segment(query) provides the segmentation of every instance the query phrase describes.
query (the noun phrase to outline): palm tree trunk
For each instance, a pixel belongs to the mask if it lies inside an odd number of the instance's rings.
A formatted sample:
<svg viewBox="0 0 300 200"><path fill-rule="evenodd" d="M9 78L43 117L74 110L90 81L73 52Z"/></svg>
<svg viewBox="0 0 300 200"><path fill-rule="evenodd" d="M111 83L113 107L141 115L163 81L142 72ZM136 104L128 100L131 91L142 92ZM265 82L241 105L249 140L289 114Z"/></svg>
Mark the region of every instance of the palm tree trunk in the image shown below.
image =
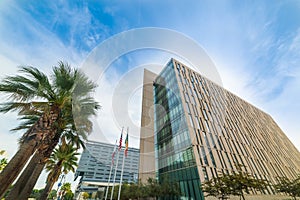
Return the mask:
<svg viewBox="0 0 300 200"><path fill-rule="evenodd" d="M52 189L54 184L59 178L60 172L61 174L60 166L58 166L54 169L53 169L54 171L49 173L47 179L47 184L42 193L38 199L39 200L46 200L49 195L50 191L51 193L51 189Z"/></svg>
<svg viewBox="0 0 300 200"><path fill-rule="evenodd" d="M33 172L33 173L30 178L27 182L25 186L24 186L22 191L18 196L16 199L25 200L27 200L29 197L39 177L42 172L43 169L45 165L45 162L41 162L43 163L38 163L38 164L35 168Z"/></svg>
<svg viewBox="0 0 300 200"><path fill-rule="evenodd" d="M24 172L27 178L28 174L29 176L30 177L26 180L21 180L18 179L17 185L20 180L20 185L21 184L23 183L23 187L21 191L22 192L17 193L17 194L16 198L10 200L19 199L25 199L27 200L31 193L46 163L55 147L58 143L59 142L60 134L55 134L55 138L50 138L45 142L47 146L47 148L43 148L43 151L37 151L35 154L36 157L31 164L33 165L27 168L26 168L22 174L22 176ZM13 192L14 191L10 192L13 193ZM31 167L34 166L36 167ZM33 168L34 170L31 169ZM25 186L24 184L25 181Z"/></svg>
<svg viewBox="0 0 300 200"><path fill-rule="evenodd" d="M40 197L39 196L39 200L46 200L51 190L52 189L55 182L56 181L50 180L47 182L47 184Z"/></svg>
<svg viewBox="0 0 300 200"><path fill-rule="evenodd" d="M52 135L49 133L53 132L53 124L58 120L60 110L55 105L51 109L50 114L46 113L42 115L36 123L24 134L23 138L24 140L20 147L18 151L11 160L5 168L0 175L0 198L4 195L6 191L18 176L27 162L31 156L39 146L42 140L46 137L50 137Z"/></svg>
<svg viewBox="0 0 300 200"><path fill-rule="evenodd" d="M3 170L0 175L0 186L1 184L0 191L0 197L4 195L6 191L13 182L18 176L34 151L36 147L36 143L33 139L29 141L21 144L20 148L8 164Z"/></svg>
<svg viewBox="0 0 300 200"><path fill-rule="evenodd" d="M6 199L11 200L15 200L19 196L22 191L33 173L39 162L42 158L40 153L36 152L31 159L29 163L17 181L14 185Z"/></svg>
<svg viewBox="0 0 300 200"><path fill-rule="evenodd" d="M38 147L40 142L44 139L45 136L50 136L51 130L54 123L58 119L60 110L55 105L51 109L50 114L46 113L42 115L36 123L24 134L23 138L24 140L20 147L18 151L3 170L0 175L0 198L4 195L6 191L18 176L22 170L28 160Z"/></svg>
<svg viewBox="0 0 300 200"><path fill-rule="evenodd" d="M33 159L32 160L26 168L22 174L22 176L18 180L16 184L17 186L22 185L22 187L14 188L17 190L12 190L9 195L7 199L8 200L13 200L17 199L20 200L26 199L27 200L31 193L46 163L45 159L43 155L43 154L36 152Z"/></svg>

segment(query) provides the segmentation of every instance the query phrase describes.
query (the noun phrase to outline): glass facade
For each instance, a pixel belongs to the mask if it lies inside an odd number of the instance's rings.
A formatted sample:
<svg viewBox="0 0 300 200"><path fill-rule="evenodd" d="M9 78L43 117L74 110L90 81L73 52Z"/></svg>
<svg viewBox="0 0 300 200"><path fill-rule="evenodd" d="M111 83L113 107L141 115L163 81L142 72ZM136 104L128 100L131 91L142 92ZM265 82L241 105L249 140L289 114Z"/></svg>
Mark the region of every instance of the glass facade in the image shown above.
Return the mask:
<svg viewBox="0 0 300 200"><path fill-rule="evenodd" d="M194 155L192 143L184 112L183 105L180 95L179 89L174 66L173 60L171 60L157 78L156 78L153 89L154 97L154 124L155 144L156 174L160 183L167 181L178 184L180 189L181 195L177 197L173 196L168 196L161 198L166 200L173 199L195 199L199 200L204 199L203 195L200 189L200 180ZM189 116L191 121L192 123L192 116Z"/></svg>
<svg viewBox="0 0 300 200"><path fill-rule="evenodd" d="M178 183L181 193L180 197L167 196L161 199L204 199L201 189L201 183L224 174L231 174L240 170L258 179L268 180L271 184L262 191L249 191L253 195L276 195L273 185L277 183L277 177L286 177L294 180L300 172L300 153L291 142L276 123L271 116L245 101L174 59L171 60L159 75L155 79L151 93L151 99L154 106L154 126L151 130L154 135L155 161L156 175L160 182L166 180ZM243 169L237 169L237 165L241 165ZM147 115L149 110L144 111ZM256 199L255 196L249 199Z"/></svg>
<svg viewBox="0 0 300 200"><path fill-rule="evenodd" d="M111 166L112 153L113 153L115 146L114 144L110 144L99 142L93 141L89 141L85 143L86 147L82 153L78 164L78 168L76 169L75 178L81 177L76 190L77 192L81 191L85 191L85 183L99 183L95 185L94 190L98 191L98 186L101 185L106 187L109 177ZM139 149L133 148L129 148L127 156L125 160L123 175L123 182L134 183L138 182L138 175L139 153ZM119 157L118 168L116 176L116 182L119 183L121 176L122 162L124 154L122 152ZM114 157L116 163L117 156Z"/></svg>

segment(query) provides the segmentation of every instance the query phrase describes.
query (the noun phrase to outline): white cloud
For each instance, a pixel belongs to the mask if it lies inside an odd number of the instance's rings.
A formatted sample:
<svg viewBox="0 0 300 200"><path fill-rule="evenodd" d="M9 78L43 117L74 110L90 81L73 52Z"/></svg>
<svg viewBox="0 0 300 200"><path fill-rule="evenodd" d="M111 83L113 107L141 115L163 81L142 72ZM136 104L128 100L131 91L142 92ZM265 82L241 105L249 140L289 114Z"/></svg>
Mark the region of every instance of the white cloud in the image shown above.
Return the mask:
<svg viewBox="0 0 300 200"><path fill-rule="evenodd" d="M105 74L98 81L98 88L96 92L96 98L101 104L102 108L99 112L96 121L96 127L89 139L104 142L114 143L116 139L119 139L122 127L126 128L129 125L129 135L130 139L129 146L132 147L139 148L140 121L141 119L141 101L142 93L143 71L144 68L159 72L164 63L150 63L139 65L138 62L130 62L126 63L130 69L124 72L122 75L115 70L122 70L119 68L124 64L121 60L125 58L120 58L106 70ZM129 61L132 58L128 57Z"/></svg>
<svg viewBox="0 0 300 200"><path fill-rule="evenodd" d="M200 23L197 25L198 29L191 30L190 34L197 38L205 47L216 64L225 88L271 115L300 151L299 136L298 130L300 130L299 123L297 123L298 115L297 110L299 110L300 104L299 82L300 78L299 73L300 53L300 39L299 28L288 35L282 35L275 29L282 24L277 24L276 16L281 7L281 3L272 5L272 9L264 8L268 5L261 4L245 8L243 7L238 10L232 10L231 5L214 6L214 13L210 16L205 13L207 23ZM194 22L186 22L191 23L195 26Z"/></svg>

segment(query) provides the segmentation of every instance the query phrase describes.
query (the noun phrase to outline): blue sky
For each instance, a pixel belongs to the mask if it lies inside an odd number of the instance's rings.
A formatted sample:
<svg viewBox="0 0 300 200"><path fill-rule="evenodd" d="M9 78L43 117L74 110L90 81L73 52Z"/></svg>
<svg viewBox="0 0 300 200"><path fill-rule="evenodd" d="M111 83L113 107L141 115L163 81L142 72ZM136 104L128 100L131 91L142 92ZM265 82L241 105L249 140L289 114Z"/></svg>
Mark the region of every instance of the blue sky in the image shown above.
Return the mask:
<svg viewBox="0 0 300 200"><path fill-rule="evenodd" d="M135 28L152 27L166 28L177 31L191 38L201 45L214 62L223 81L224 87L258 107L271 115L296 146L300 150L300 138L299 134L300 126L298 114L300 107L300 2L296 0L276 1L227 1L223 0L201 1L152 1L148 0L130 1L23 1L1 0L0 5L0 59L1 77L7 74L12 74L16 72L16 66L23 65L33 65L48 73L59 60L67 61L74 66L80 66L93 49L110 37L121 32ZM113 63L106 78L99 84L101 92L96 96L103 105L103 110L99 114L98 127L111 136L107 139L112 143L118 134L118 128L111 114L110 103L112 96L109 92L115 87L115 83L129 70L145 63L154 63L165 64L171 55L157 50L141 50L124 55ZM12 134L8 131L16 125L16 115L12 114L0 115L0 132L1 136L0 149L7 149L7 156L11 158L17 147L17 139L21 133ZM139 122L139 104L130 108L133 121ZM133 98L135 102L140 102L138 96ZM138 146L137 139L135 141L134 146Z"/></svg>

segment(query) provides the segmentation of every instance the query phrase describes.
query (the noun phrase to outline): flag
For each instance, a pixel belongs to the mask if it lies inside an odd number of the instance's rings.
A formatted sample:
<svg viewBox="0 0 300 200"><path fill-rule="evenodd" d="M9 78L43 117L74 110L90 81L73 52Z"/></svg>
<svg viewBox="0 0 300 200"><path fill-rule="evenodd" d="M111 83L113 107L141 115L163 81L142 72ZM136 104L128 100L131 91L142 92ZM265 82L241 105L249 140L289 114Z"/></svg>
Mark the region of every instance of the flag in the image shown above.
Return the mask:
<svg viewBox="0 0 300 200"><path fill-rule="evenodd" d="M114 165L114 158L116 150L117 143L117 139L116 141L112 155L112 165Z"/></svg>
<svg viewBox="0 0 300 200"><path fill-rule="evenodd" d="M120 151L122 147L122 136L123 132L122 130L119 143L119 146L118 150Z"/></svg>
<svg viewBox="0 0 300 200"><path fill-rule="evenodd" d="M128 147L128 132L125 140L125 155L127 158Z"/></svg>

